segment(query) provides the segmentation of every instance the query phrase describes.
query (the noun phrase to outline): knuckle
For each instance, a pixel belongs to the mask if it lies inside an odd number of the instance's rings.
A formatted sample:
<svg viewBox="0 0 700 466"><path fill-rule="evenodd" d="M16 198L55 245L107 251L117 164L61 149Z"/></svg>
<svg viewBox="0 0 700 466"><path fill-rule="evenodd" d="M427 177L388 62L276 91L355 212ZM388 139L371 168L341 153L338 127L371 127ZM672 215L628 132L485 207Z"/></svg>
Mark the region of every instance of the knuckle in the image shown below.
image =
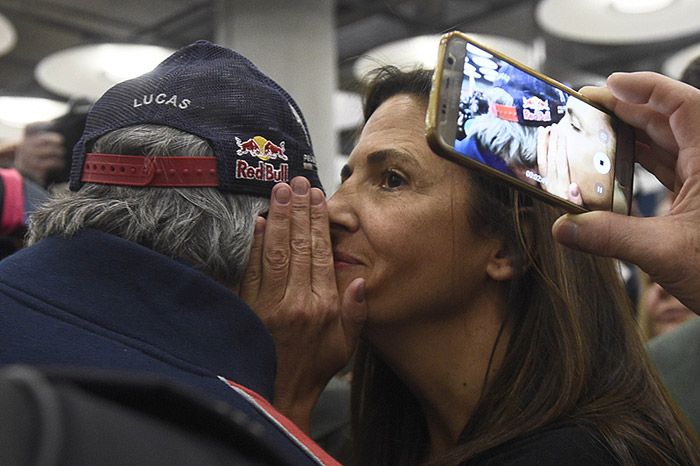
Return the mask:
<svg viewBox="0 0 700 466"><path fill-rule="evenodd" d="M327 212L323 209L316 207L318 208L312 208L310 217L313 223L326 223L328 221L327 218Z"/></svg>
<svg viewBox="0 0 700 466"><path fill-rule="evenodd" d="M288 220L288 216L287 212L283 209L275 208L271 208L268 213L268 217L267 218L268 222L279 223L283 223Z"/></svg>
<svg viewBox="0 0 700 466"><path fill-rule="evenodd" d="M315 263L332 263L332 251L330 242L328 239L319 237L314 237L312 244L312 258Z"/></svg>
<svg viewBox="0 0 700 466"><path fill-rule="evenodd" d="M312 261L314 265L331 269L333 265L333 260L332 256L325 251L323 252L314 250L312 254ZM330 279L331 274L327 274L328 276L323 278Z"/></svg>
<svg viewBox="0 0 700 466"><path fill-rule="evenodd" d="M260 281L262 277L262 275L259 269L257 268L248 268L245 273L244 277L243 278L243 283L254 283Z"/></svg>
<svg viewBox="0 0 700 466"><path fill-rule="evenodd" d="M309 214L309 207L308 203L296 201L291 203L291 208L293 215L298 216L308 216Z"/></svg>
<svg viewBox="0 0 700 466"><path fill-rule="evenodd" d="M272 248L265 251L264 256L265 262L270 269L274 271L284 270L289 264L289 253L287 249L281 248Z"/></svg>
<svg viewBox="0 0 700 466"><path fill-rule="evenodd" d="M290 247L293 255L297 255L308 256L311 254L311 242L306 238L298 238L290 240Z"/></svg>

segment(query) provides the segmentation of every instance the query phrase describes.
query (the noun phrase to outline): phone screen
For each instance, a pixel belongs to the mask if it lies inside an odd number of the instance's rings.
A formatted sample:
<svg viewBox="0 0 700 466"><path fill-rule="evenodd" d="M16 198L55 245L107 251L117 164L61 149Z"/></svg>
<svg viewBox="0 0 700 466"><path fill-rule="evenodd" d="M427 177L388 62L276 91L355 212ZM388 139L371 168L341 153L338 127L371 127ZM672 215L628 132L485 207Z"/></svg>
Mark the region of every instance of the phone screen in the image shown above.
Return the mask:
<svg viewBox="0 0 700 466"><path fill-rule="evenodd" d="M609 114L480 47L468 42L466 46L458 110L454 114L457 120L454 138L454 150L461 155L491 167L532 187L589 210L620 210L613 208L614 198L628 195L617 180L615 159L618 146L616 127L619 123Z"/></svg>

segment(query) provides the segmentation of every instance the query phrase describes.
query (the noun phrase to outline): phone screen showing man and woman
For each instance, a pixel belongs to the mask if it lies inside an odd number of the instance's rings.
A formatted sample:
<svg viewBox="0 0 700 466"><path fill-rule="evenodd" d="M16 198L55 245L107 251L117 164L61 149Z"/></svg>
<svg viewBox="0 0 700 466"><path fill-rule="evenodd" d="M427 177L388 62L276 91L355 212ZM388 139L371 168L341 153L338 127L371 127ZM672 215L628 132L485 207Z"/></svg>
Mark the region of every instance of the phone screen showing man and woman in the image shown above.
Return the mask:
<svg viewBox="0 0 700 466"><path fill-rule="evenodd" d="M609 209L613 199L616 138L610 115L472 44L467 44L454 148L459 153L563 199L588 209Z"/></svg>

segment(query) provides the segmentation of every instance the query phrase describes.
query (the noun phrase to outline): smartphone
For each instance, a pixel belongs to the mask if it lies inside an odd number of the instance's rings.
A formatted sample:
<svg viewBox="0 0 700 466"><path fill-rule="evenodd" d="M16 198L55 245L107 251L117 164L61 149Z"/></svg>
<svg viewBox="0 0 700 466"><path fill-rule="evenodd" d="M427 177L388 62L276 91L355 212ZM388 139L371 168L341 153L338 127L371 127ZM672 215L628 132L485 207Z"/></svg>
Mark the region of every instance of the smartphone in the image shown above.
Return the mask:
<svg viewBox="0 0 700 466"><path fill-rule="evenodd" d="M632 128L576 91L472 39L460 32L452 32L442 36L426 121L428 142L436 153L460 164L474 169L571 212L578 213L593 210L606 210L626 214L630 212L634 166L634 133Z"/></svg>

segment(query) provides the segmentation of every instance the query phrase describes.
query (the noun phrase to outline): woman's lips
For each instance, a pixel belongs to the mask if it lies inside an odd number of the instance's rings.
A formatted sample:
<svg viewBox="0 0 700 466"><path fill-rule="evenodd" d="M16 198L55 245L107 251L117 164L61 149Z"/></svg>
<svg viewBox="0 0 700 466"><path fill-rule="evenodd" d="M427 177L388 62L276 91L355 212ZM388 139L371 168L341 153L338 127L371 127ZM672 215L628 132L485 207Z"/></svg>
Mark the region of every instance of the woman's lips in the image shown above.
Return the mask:
<svg viewBox="0 0 700 466"><path fill-rule="evenodd" d="M334 251L333 257L334 261L334 265L336 269L342 268L346 268L363 264L360 261L351 255L349 254L338 251Z"/></svg>

